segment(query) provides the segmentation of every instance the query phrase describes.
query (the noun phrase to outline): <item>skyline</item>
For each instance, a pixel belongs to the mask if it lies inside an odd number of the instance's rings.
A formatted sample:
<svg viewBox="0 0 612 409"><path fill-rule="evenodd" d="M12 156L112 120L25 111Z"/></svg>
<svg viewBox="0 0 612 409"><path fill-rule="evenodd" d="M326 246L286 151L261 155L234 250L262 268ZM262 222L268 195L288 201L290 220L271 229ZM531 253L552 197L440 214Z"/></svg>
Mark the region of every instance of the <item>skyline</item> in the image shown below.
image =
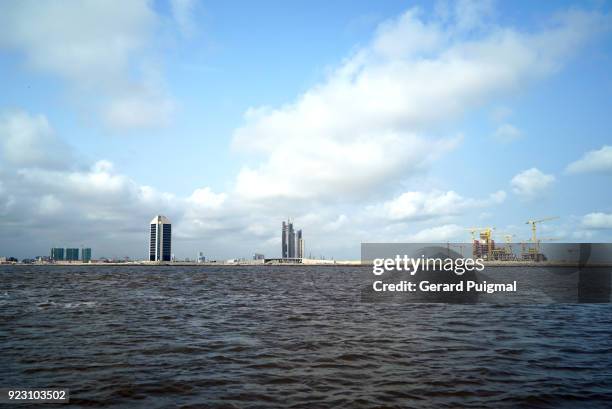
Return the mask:
<svg viewBox="0 0 612 409"><path fill-rule="evenodd" d="M30 257L47 253L55 242L74 247L87 242L99 255L140 258L147 254L147 223L153 214L166 214L173 223L173 246L179 259L203 252L214 259L279 253L278 215L288 215L308 232L309 252L342 259L358 259L360 242L468 241L470 226L497 226L497 231L517 235L517 241L529 238L528 220L558 215L560 219L542 226L542 235L568 241L612 241L612 174L612 79L611 4L593 1L534 4L530 2L356 2L241 5L240 10L229 5L174 1L51 3L7 1L0 4L0 73L4 77L0 99L0 256Z"/></svg>

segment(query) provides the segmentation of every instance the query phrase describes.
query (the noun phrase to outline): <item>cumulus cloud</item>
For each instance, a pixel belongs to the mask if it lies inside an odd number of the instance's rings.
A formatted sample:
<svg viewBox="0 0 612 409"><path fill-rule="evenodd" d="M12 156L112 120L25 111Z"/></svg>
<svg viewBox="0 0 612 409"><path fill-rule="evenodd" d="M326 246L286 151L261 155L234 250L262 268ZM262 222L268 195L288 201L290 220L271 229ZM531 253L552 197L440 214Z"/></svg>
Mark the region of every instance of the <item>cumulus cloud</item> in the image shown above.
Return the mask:
<svg viewBox="0 0 612 409"><path fill-rule="evenodd" d="M243 168L238 177L236 191L248 198L285 197L317 197L362 194L377 186L410 176L426 167L431 161L455 147L460 139L446 136L435 136L433 130L442 122L451 120L494 97L527 84L534 79L554 72L581 43L605 23L600 15L574 11L561 15L547 28L535 33L528 33L486 24L487 12L471 2L462 2L461 7L452 9L444 18L426 19L418 8L412 8L396 18L381 24L372 40L344 61L323 81L284 106L250 108L245 115L245 124L236 130L233 137L233 148L262 158L257 164ZM505 128L506 136L517 129Z"/></svg>
<svg viewBox="0 0 612 409"><path fill-rule="evenodd" d="M1 223L0 248L9 249L13 246L16 238L23 236L20 246L27 244L32 249L46 249L54 243L64 245L79 245L88 243L102 251L118 245L115 250L142 256L142 252L133 245L141 242L149 219L159 212L166 214L175 221L179 232L184 231L184 236L189 236L190 230L181 225L191 226L204 219L214 219L222 211L225 218L232 214L222 209L227 196L206 187L196 188L190 196L182 197L141 184L116 169L112 162L100 159L85 169L65 159L71 150L55 132L45 116L17 111L3 114L0 123L0 157L5 158L0 174L0 207ZM202 223L199 228L200 235L213 228L212 224Z"/></svg>
<svg viewBox="0 0 612 409"><path fill-rule="evenodd" d="M538 168L531 168L521 172L514 176L511 181L511 185L514 193L527 199L533 199L545 194L554 182L556 178L552 175L543 173Z"/></svg>
<svg viewBox="0 0 612 409"><path fill-rule="evenodd" d="M508 143L513 142L518 139L522 137L523 134L522 131L513 125L505 123L497 127L493 135L494 139L502 143Z"/></svg>
<svg viewBox="0 0 612 409"><path fill-rule="evenodd" d="M515 90L558 69L569 55L602 25L602 15L574 11L561 15L550 25L531 34L489 23L490 12L471 2L449 3L448 11L430 19L414 8L380 25L371 41L350 55L321 82L281 107L253 107L247 111L243 125L234 131L232 146L249 157L248 165L241 169L231 190L217 193L205 184L182 196L141 184L103 158L84 167L58 161L51 147L63 145L43 115L21 114L26 120L3 121L0 155L4 160L0 172L0 247L5 251L25 246L46 251L52 244L65 245L91 244L98 255L146 255L147 225L152 216L161 212L172 219L176 250L180 257L201 249L208 255L244 256L256 250L278 255L279 220L290 216L306 231L307 251L319 256L341 248L354 256L359 241L406 239L419 242L462 239L466 232L457 224L406 228L405 220L417 225L419 212L432 219L450 214L446 210L462 211L502 202L506 193L501 191L486 198L467 198L451 190L401 195L387 202L389 192L395 192L462 142L461 133L439 134L439 128L504 93ZM175 110L156 71L132 61L145 53L158 20L148 2L80 2L68 11L65 3L3 2L0 6L0 46L18 50L32 69L58 76L72 83L76 90L99 94L104 118L115 127L140 127L162 121ZM528 195L541 189L530 187L533 170L550 185L550 176L533 169L513 183L514 190ZM66 26L52 29L59 15ZM48 146L50 150L37 153L37 146ZM108 32L116 33L108 45ZM20 251L33 256L33 249ZM438 199L450 207L439 206Z"/></svg>
<svg viewBox="0 0 612 409"><path fill-rule="evenodd" d="M601 149L590 151L583 155L583 157L569 164L566 169L567 172L575 174L593 172L607 172L612 171L612 146L604 145Z"/></svg>
<svg viewBox="0 0 612 409"><path fill-rule="evenodd" d="M46 117L42 115L31 115L21 110L0 115L0 143L2 156L9 164L17 166L33 166L47 168L60 168L66 166L71 156L71 150L61 139L57 138Z"/></svg>
<svg viewBox="0 0 612 409"><path fill-rule="evenodd" d="M104 117L106 123L117 129L122 129L145 128L153 126L167 126L175 109L175 104L171 99L159 98L150 99L137 94L135 95L129 95L115 99L105 108Z"/></svg>
<svg viewBox="0 0 612 409"><path fill-rule="evenodd" d="M478 200L479 199L466 198L453 191L442 192L440 191L422 192L416 191L409 191L383 204L383 207L386 215L389 219L398 221L421 220L460 214L465 211L472 208L483 207L503 202L506 197L505 191L499 191L491 194L489 198Z"/></svg>
<svg viewBox="0 0 612 409"><path fill-rule="evenodd" d="M584 216L582 220L583 226L590 229L612 229L612 214L602 213L604 212L597 212L593 213L590 213Z"/></svg>
<svg viewBox="0 0 612 409"><path fill-rule="evenodd" d="M117 0L68 2L20 0L0 2L0 47L15 50L22 55L28 67L35 71L55 75L67 81L78 95L106 101L102 108L92 105L91 109L99 109L103 118L109 125L122 128L158 126L167 122L171 114L172 99L165 94L162 87L147 80L147 52L159 23L159 18L151 7L151 1L137 0L126 2ZM124 93L129 89L129 99Z"/></svg>
<svg viewBox="0 0 612 409"><path fill-rule="evenodd" d="M465 229L459 225L453 224L448 224L424 229L409 236L407 241L411 242L424 243L450 241L455 241L460 242L465 235Z"/></svg>

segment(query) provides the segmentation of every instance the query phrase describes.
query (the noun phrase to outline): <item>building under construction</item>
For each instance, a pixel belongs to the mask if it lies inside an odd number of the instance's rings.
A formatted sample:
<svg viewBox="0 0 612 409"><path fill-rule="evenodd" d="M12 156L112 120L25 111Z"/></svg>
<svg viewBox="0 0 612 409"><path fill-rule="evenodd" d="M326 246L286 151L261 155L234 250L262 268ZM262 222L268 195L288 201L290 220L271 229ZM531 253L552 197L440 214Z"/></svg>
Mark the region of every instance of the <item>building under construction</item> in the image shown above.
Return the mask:
<svg viewBox="0 0 612 409"><path fill-rule="evenodd" d="M489 261L546 261L546 257L541 251L540 243L543 241L554 240L554 238L542 239L537 237L536 230L536 225L543 222L552 220L558 217L550 217L537 220L530 220L525 223L531 225L531 238L526 241L520 242L520 251L516 254L512 241L513 235L508 234L504 236L505 242L503 246L497 247L493 235L493 231L496 227L476 227L468 229L472 235L472 254L474 258L479 258ZM478 237L474 236L478 232Z"/></svg>

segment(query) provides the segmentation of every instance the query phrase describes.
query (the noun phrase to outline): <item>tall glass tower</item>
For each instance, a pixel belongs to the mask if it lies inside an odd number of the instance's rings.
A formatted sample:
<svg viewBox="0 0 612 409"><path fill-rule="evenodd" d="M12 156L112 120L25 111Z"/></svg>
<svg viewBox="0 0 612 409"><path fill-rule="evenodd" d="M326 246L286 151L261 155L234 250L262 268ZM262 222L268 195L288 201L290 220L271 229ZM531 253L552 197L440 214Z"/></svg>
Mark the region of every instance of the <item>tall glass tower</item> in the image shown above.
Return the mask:
<svg viewBox="0 0 612 409"><path fill-rule="evenodd" d="M296 239L297 237L296 244L297 258L304 258L305 247L303 238L302 231L300 228L297 232Z"/></svg>
<svg viewBox="0 0 612 409"><path fill-rule="evenodd" d="M282 221L282 258L296 258L296 245L300 246L296 241L296 232L295 232L293 223L290 219L286 222Z"/></svg>
<svg viewBox="0 0 612 409"><path fill-rule="evenodd" d="M295 233L293 225L293 222L289 221L288 222L288 257L291 258L295 258L296 254L295 249L296 251L295 242Z"/></svg>
<svg viewBox="0 0 612 409"><path fill-rule="evenodd" d="M150 224L150 242L149 261L171 261L171 225L170 221L166 216L159 215L154 217Z"/></svg>
<svg viewBox="0 0 612 409"><path fill-rule="evenodd" d="M282 223L282 254L281 258L287 258L288 256L288 228L287 224L284 220Z"/></svg>

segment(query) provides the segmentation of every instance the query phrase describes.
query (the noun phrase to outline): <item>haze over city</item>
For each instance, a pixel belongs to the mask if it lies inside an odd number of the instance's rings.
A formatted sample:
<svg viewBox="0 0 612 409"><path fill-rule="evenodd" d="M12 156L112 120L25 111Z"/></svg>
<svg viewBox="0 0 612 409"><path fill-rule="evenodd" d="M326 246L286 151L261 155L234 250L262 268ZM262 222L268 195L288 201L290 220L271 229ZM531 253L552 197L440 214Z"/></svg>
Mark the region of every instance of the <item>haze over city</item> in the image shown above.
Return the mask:
<svg viewBox="0 0 612 409"><path fill-rule="evenodd" d="M470 241L470 226L492 226L523 241L531 235L526 220L559 216L541 227L541 234L564 242L612 240L612 119L610 115L612 51L610 2L532 2L274 2L233 5L216 2L138 1L69 2L2 1L0 8L0 256L30 257L48 254L51 247L92 247L96 256L147 258L150 219L160 213L172 219L173 251L178 258L195 257L200 251L212 258L252 257L253 253L281 256L281 222L290 218L304 231L307 254L357 260L361 242L418 241Z"/></svg>

